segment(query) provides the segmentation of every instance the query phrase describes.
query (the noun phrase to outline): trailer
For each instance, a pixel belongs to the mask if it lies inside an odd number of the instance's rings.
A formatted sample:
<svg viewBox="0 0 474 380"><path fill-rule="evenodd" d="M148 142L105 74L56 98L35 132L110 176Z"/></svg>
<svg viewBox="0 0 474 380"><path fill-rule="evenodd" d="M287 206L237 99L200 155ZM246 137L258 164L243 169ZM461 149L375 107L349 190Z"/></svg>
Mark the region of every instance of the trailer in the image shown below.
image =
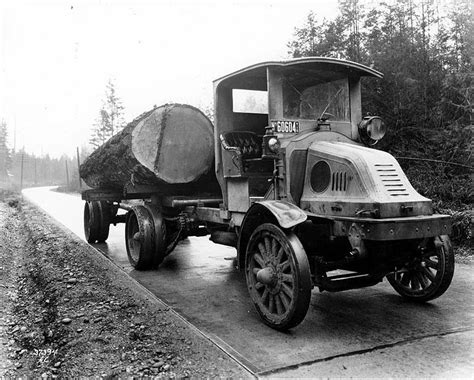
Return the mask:
<svg viewBox="0 0 474 380"><path fill-rule="evenodd" d="M214 81L215 124L213 130L214 172L206 174L206 180L172 187L159 183L138 183L132 178L120 187L101 187L83 192L85 237L91 243L107 241L110 224L125 223L125 243L130 264L137 270L155 269L184 237L209 235L212 242L237 248L237 266L245 275L249 294L262 321L276 330L286 330L300 324L308 311L312 288L332 292L372 286L386 279L401 296L417 302L426 302L441 296L450 285L454 271L454 256L450 241L451 223L449 215L433 214L432 201L416 193L394 156L372 147L386 134L386 125L379 116L363 116L361 108L361 77L383 78L382 74L374 69L354 62L322 57L311 57L284 61L266 62L247 67ZM186 157L193 159L192 144ZM117 215L118 208L126 210L126 215Z"/></svg>

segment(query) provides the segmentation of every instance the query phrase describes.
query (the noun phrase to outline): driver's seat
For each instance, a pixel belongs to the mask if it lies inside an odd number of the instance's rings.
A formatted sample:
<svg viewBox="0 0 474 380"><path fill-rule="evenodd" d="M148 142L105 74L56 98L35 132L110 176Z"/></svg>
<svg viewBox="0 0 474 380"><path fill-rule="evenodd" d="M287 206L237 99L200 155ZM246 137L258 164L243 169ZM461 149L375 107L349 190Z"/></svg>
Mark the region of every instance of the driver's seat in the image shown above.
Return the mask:
<svg viewBox="0 0 474 380"><path fill-rule="evenodd" d="M250 159L261 158L262 154L262 138L253 132L247 131L231 131L220 135L222 145L225 150L232 150L236 152L239 151L241 156L241 160L246 160Z"/></svg>
<svg viewBox="0 0 474 380"><path fill-rule="evenodd" d="M223 149L230 155L233 167L227 168L232 175L224 175L228 177L246 178L248 185L248 194L251 196L260 196L265 194L269 186L268 180L272 177L274 167L273 160L262 159L262 137L251 131L233 131L227 132L220 135L221 144Z"/></svg>

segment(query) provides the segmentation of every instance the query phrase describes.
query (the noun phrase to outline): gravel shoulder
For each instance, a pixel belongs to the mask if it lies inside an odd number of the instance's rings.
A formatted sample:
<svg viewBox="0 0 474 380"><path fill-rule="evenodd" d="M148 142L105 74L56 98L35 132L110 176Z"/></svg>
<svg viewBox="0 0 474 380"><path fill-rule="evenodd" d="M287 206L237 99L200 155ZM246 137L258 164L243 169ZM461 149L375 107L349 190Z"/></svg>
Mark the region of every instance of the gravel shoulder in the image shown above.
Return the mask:
<svg viewBox="0 0 474 380"><path fill-rule="evenodd" d="M0 377L34 377L147 376L170 378L203 377L227 377L250 378L250 374L160 301L151 296L104 257L78 238L62 230L45 215L28 204L15 204L11 207L0 201L0 282L1 292L0 299L4 312L0 319Z"/></svg>

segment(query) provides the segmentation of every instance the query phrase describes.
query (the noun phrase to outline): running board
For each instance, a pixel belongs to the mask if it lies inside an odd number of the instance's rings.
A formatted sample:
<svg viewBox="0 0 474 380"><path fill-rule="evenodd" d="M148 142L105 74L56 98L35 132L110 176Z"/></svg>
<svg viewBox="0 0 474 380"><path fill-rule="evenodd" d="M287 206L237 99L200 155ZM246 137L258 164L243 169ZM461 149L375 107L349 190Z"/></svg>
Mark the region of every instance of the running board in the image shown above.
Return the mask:
<svg viewBox="0 0 474 380"><path fill-rule="evenodd" d="M320 291L324 291L335 292L366 287L374 285L382 281L383 277L374 277L371 275L365 274L353 273L351 274L347 274L328 277L317 276L315 280L315 285L319 287Z"/></svg>

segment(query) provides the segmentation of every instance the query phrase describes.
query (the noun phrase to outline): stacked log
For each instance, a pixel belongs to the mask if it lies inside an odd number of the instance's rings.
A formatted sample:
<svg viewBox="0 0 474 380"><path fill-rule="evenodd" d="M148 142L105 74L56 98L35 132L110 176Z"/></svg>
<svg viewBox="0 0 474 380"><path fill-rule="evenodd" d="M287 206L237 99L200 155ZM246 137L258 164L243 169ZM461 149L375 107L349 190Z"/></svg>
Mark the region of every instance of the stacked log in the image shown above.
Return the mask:
<svg viewBox="0 0 474 380"><path fill-rule="evenodd" d="M110 189L123 189L125 185L155 185L161 189L163 193L169 192L179 194L191 193L197 189L217 189L217 183L214 172L214 147L213 126L209 119L198 109L189 105L175 104L167 104L146 112L127 125L121 132L115 135L91 154L80 167L80 175L87 185L93 188Z"/></svg>

